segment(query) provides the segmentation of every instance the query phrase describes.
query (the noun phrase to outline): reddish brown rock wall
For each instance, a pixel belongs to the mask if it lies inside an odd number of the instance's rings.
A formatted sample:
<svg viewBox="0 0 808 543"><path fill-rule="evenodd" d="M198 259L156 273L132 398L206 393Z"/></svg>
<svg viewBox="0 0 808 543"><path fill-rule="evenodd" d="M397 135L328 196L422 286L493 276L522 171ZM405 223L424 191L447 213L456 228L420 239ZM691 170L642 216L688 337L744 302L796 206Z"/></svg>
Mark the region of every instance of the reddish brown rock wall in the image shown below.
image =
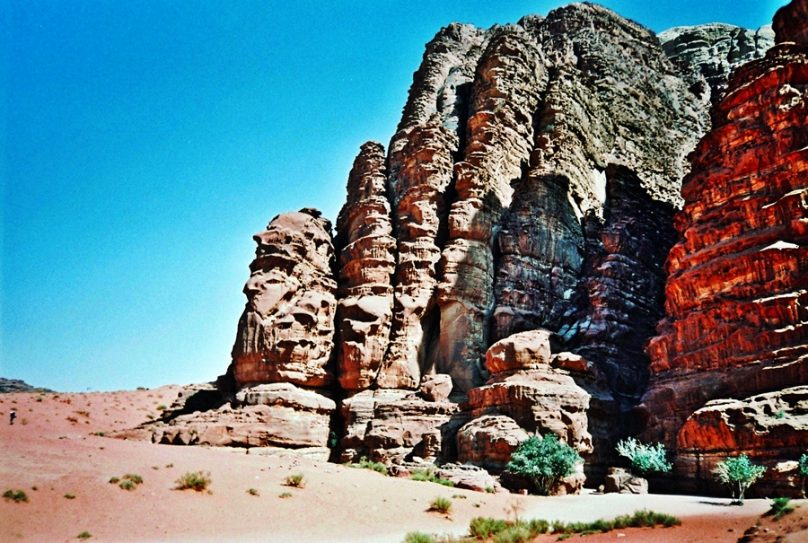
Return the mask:
<svg viewBox="0 0 808 543"><path fill-rule="evenodd" d="M796 394L783 389L808 382L808 44L800 30L808 4L803 0L792 2L776 18L777 44L760 60L748 64L736 72L722 101L713 111L713 129L699 144L692 157L693 173L685 179L682 191L686 204L674 222L682 237L669 253L666 316L658 328L659 335L649 343L652 377L643 401L643 411L649 419L645 436L678 448L677 475L691 485L709 487L710 467L724 456L743 451L772 467L777 463L796 460L799 441L804 448L806 430L770 419L777 403L789 403L786 411L804 419L804 389L798 402L785 402ZM774 469L762 486L783 489ZM706 403L720 398L741 398L766 393L743 401L724 400Z"/></svg>
<svg viewBox="0 0 808 543"><path fill-rule="evenodd" d="M331 224L316 211L304 209L300 212L283 214L272 220L265 231L254 236L257 245L256 258L250 265L251 275L244 288L248 303L240 320L233 355L232 371L238 388L253 384L287 382L312 387L322 387L331 383L333 376L327 367L332 357L336 303L336 283L333 277L334 252L331 237Z"/></svg>
<svg viewBox="0 0 808 543"><path fill-rule="evenodd" d="M340 386L347 391L368 388L375 382L382 360L387 349L392 318L393 294L391 279L395 266L396 241L391 235L390 207L387 196L384 150L379 143L370 142L363 145L350 173L347 188L347 200L338 217L336 243L339 254L339 300L337 312L337 357Z"/></svg>

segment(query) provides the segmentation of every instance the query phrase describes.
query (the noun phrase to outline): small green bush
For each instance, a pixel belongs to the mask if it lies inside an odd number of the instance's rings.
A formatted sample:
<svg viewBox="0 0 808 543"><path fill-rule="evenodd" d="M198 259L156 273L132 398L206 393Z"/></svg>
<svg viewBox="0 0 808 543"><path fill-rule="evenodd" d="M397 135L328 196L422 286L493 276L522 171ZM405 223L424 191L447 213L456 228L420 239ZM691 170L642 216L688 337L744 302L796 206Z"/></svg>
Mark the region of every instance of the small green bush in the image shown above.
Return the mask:
<svg viewBox="0 0 808 543"><path fill-rule="evenodd" d="M470 521L469 532L470 536L481 540L485 540L506 529L509 524L504 520L487 517L475 517Z"/></svg>
<svg viewBox="0 0 808 543"><path fill-rule="evenodd" d="M786 497L773 498L770 504L770 509L767 514L773 515L774 519L778 519L785 515L794 511L794 507L790 503L790 498Z"/></svg>
<svg viewBox="0 0 808 543"><path fill-rule="evenodd" d="M286 477L284 484L287 486L298 488L302 488L305 486L304 475L300 473L292 474Z"/></svg>
<svg viewBox="0 0 808 543"><path fill-rule="evenodd" d="M259 492L257 489L253 488L249 488L246 492L252 496L259 496Z"/></svg>
<svg viewBox="0 0 808 543"><path fill-rule="evenodd" d="M91 533L87 531L83 531L76 536L77 539L79 539L83 540L88 539L92 537Z"/></svg>
<svg viewBox="0 0 808 543"><path fill-rule="evenodd" d="M116 484L120 482L120 478L115 476L114 476L110 478L108 482L111 484Z"/></svg>
<svg viewBox="0 0 808 543"><path fill-rule="evenodd" d="M122 489L129 491L133 490L137 488L137 484L133 481L129 480L121 480L118 486Z"/></svg>
<svg viewBox="0 0 808 543"><path fill-rule="evenodd" d="M716 479L720 482L729 486L735 503L742 504L746 490L755 482L762 477L766 470L765 467L756 465L751 462L745 454L735 457L730 457L718 463L718 464L713 472Z"/></svg>
<svg viewBox="0 0 808 543"><path fill-rule="evenodd" d="M187 472L175 481L176 486L175 488L179 490L192 489L196 491L204 491L211 483L210 473L198 471L196 472Z"/></svg>
<svg viewBox="0 0 808 543"><path fill-rule="evenodd" d="M64 498L71 500L76 498L76 495L72 493L66 493L65 495L64 493Z"/></svg>
<svg viewBox="0 0 808 543"><path fill-rule="evenodd" d="M143 483L143 479L140 475L134 474L125 474L123 477L124 480L129 480L133 482L134 484L138 485Z"/></svg>
<svg viewBox="0 0 808 543"><path fill-rule="evenodd" d="M404 543L436 543L435 539L432 535L420 532L410 532L405 535Z"/></svg>
<svg viewBox="0 0 808 543"><path fill-rule="evenodd" d="M806 497L805 487L806 479L808 479L808 453L804 453L799 460L799 472L802 478L802 496Z"/></svg>
<svg viewBox="0 0 808 543"><path fill-rule="evenodd" d="M443 497L435 497L430 504L428 511L433 511L438 512L443 514L447 514L451 512L452 504L451 500Z"/></svg>
<svg viewBox="0 0 808 543"><path fill-rule="evenodd" d="M368 458L363 456L360 460L358 464L353 464L353 466L378 472L384 475L388 475L388 470L387 466L383 463L370 461Z"/></svg>
<svg viewBox="0 0 808 543"><path fill-rule="evenodd" d="M666 473L670 471L672 467L671 463L666 461L666 452L665 447L661 443L651 444L644 444L633 438L629 438L617 442L616 449L619 455L627 458L630 462L632 471L637 475L644 477L652 473Z"/></svg>
<svg viewBox="0 0 808 543"><path fill-rule="evenodd" d="M573 473L576 464L583 461L579 454L569 445L560 441L554 433L548 433L543 438L539 436L532 436L520 444L513 453L507 467L511 472L530 478L540 493L546 495L550 493L557 482Z"/></svg>
<svg viewBox="0 0 808 543"><path fill-rule="evenodd" d="M495 535L493 538L493 543L526 543L532 539L533 535L529 529L524 525L520 524L516 525L510 526L505 530Z"/></svg>
<svg viewBox="0 0 808 543"><path fill-rule="evenodd" d="M280 494L279 493L278 497L283 499L290 498L293 496L292 493L288 492L284 492Z"/></svg>
<svg viewBox="0 0 808 543"><path fill-rule="evenodd" d="M28 497L26 493L22 490L18 490L8 489L3 493L3 497L5 500L12 501L16 503L24 502L28 502Z"/></svg>
<svg viewBox="0 0 808 543"><path fill-rule="evenodd" d="M415 481L422 481L435 483L449 487L454 487L455 483L450 480L441 478L431 469L414 469L411 473L410 478Z"/></svg>

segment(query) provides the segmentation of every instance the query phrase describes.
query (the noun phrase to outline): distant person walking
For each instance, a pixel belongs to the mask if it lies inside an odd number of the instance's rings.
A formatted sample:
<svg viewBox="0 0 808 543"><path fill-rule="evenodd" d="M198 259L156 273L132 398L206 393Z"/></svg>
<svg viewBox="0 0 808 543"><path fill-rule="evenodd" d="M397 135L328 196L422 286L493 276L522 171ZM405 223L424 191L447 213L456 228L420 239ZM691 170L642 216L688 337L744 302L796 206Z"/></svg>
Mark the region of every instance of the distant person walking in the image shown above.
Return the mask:
<svg viewBox="0 0 808 543"><path fill-rule="evenodd" d="M16 412L16 410L12 408L9 415L10 419L10 425L13 425L17 415Z"/></svg>

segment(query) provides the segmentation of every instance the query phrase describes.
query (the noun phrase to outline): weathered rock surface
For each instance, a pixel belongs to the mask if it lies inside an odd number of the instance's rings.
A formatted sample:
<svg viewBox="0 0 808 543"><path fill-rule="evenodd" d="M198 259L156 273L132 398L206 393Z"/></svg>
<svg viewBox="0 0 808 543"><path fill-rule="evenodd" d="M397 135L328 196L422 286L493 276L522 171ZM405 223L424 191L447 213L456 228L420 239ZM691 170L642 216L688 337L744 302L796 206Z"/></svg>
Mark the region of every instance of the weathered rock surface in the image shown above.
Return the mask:
<svg viewBox="0 0 808 543"><path fill-rule="evenodd" d="M327 366L332 356L336 302L336 283L333 277L334 252L332 244L330 223L315 210L304 209L299 212L279 215L271 221L266 230L253 236L257 244L256 257L250 266L251 276L243 288L248 302L240 320L233 355L232 370L237 388L262 383L288 382L311 387L325 387L334 379Z"/></svg>
<svg viewBox="0 0 808 543"><path fill-rule="evenodd" d="M341 406L341 417L345 424L341 444L341 462L358 461L363 455L374 461L389 463L400 463L415 457L432 460L453 457L453 439L446 439L447 435L452 437L463 420L452 420L459 412L459 405L454 403L428 401L418 397L413 391L386 389L360 391L343 400Z"/></svg>
<svg viewBox="0 0 808 543"><path fill-rule="evenodd" d="M330 419L337 405L333 400L316 392L298 387L290 383L273 383L245 388L238 392L234 403L223 405L217 408L170 417L168 423L159 423L150 427L152 441L165 444L252 447L282 447L296 449L304 449L310 456L315 449L324 460L329 456Z"/></svg>
<svg viewBox="0 0 808 543"><path fill-rule="evenodd" d="M731 397L740 398L808 382L808 170L808 44L781 44L770 49L765 58L745 65L735 75L724 98L713 112L713 130L702 140L693 155L693 172L684 181L682 192L687 204L675 220L682 237L669 254L666 293L666 317L658 327L659 334L648 346L653 377L644 398L645 411L650 417L647 437L673 445L684 419L711 399Z"/></svg>
<svg viewBox="0 0 808 543"><path fill-rule="evenodd" d="M762 57L774 43L774 32L769 24L754 31L728 24L714 23L695 26L685 26L675 27L657 34L663 49L672 61L684 70L686 79L691 83L691 90L714 104L718 102L726 90L729 77L735 69L748 62Z"/></svg>
<svg viewBox="0 0 808 543"><path fill-rule="evenodd" d="M635 476L628 471L622 468L609 468L608 472L604 480L604 493L639 494L648 494L648 481L641 477Z"/></svg>
<svg viewBox="0 0 808 543"><path fill-rule="evenodd" d="M787 42L786 37L804 39L784 21L799 21L807 2L792 2L779 15L777 43L763 58L745 65L734 74L724 98L713 110L713 128L693 152L693 170L683 183L684 208L674 222L682 237L669 253L665 316L648 348L652 361L650 386L644 397L642 411L649 418L645 438L662 441L679 452L675 465L676 480L702 490L716 489L710 473L716 462L731 454L747 451L751 459L773 465L797 458L796 443L805 446L805 389L791 386L808 384L808 143L808 43ZM785 491L788 485L772 469L757 491ZM795 411L796 425L784 413ZM775 416L781 409L784 414L782 421Z"/></svg>
<svg viewBox="0 0 808 543"><path fill-rule="evenodd" d="M346 390L366 389L374 383L387 348L392 319L393 291L391 278L394 272L396 240L391 236L390 205L387 197L384 149L380 144L369 142L362 146L349 177L347 189L347 201L337 220L337 236L335 242L339 252L339 300L337 310L337 353L340 386Z"/></svg>
<svg viewBox="0 0 808 543"><path fill-rule="evenodd" d="M776 35L776 40L779 44L788 42L800 44L804 46L808 43L808 4L803 0L793 0L786 6L784 6L778 10L773 19L773 29Z"/></svg>
<svg viewBox="0 0 808 543"><path fill-rule="evenodd" d="M528 439L529 435L514 419L501 415L485 415L467 423L460 428L457 434L457 441L458 461L480 466L490 471L499 472L503 470L510 459L511 455L520 443Z"/></svg>
<svg viewBox="0 0 808 543"><path fill-rule="evenodd" d="M702 475L712 473L718 462L729 456L746 454L756 462L767 467L766 477L751 488L755 496L784 495L799 497L801 482L795 469L780 469L778 465L789 461L796 461L805 451L808 440L808 386L798 386L741 400L721 399L711 401L693 413L683 425L677 436L677 473L682 473L691 481L696 482L690 488L701 491L719 491L718 485Z"/></svg>
<svg viewBox="0 0 808 543"><path fill-rule="evenodd" d="M416 388L421 374L435 371L437 355L437 343L440 331L438 309L435 296L438 278L437 267L446 233L446 219L453 189L453 172L454 156L458 153L465 138L471 86L476 66L488 33L469 25L451 24L440 31L426 47L422 64L416 73L398 130L390 144L388 181L398 249L395 283L395 304L390 344L378 382L380 386L390 388Z"/></svg>
<svg viewBox="0 0 808 543"><path fill-rule="evenodd" d="M567 370L551 366L549 335L544 329L515 334L494 344L487 352L486 364L497 369L488 384L469 390L467 410L473 418L494 415L503 415L512 419L527 432L541 434L552 432L582 453L592 453L591 435L587 432L587 412L590 396L585 390L578 386Z"/></svg>

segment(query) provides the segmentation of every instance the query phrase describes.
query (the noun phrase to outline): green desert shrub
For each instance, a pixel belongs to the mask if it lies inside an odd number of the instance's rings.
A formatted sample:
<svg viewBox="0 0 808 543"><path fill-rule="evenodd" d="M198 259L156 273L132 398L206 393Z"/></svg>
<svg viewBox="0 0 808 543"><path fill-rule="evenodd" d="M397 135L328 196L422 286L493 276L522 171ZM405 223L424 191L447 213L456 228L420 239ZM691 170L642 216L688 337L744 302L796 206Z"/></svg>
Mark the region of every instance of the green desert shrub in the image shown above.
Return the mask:
<svg viewBox="0 0 808 543"><path fill-rule="evenodd" d="M246 492L252 496L259 496L259 492L257 489L253 488L249 488Z"/></svg>
<svg viewBox="0 0 808 543"><path fill-rule="evenodd" d="M435 497L430 504L428 511L433 511L441 513L446 514L450 513L452 506L451 500L443 497Z"/></svg>
<svg viewBox="0 0 808 543"><path fill-rule="evenodd" d="M302 488L305 486L304 475L300 473L295 473L297 474L292 474L286 477L284 484L287 486L298 488Z"/></svg>
<svg viewBox="0 0 808 543"><path fill-rule="evenodd" d="M83 531L76 536L77 539L85 540L90 538L92 537L91 533L87 531Z"/></svg>
<svg viewBox="0 0 808 543"><path fill-rule="evenodd" d="M405 535L404 543L435 543L435 539L432 535L421 532L410 532Z"/></svg>
<svg viewBox="0 0 808 543"><path fill-rule="evenodd" d="M187 472L180 477L175 482L176 486L175 488L179 490L192 489L196 491L204 491L211 483L210 473L201 471L197 471L195 472Z"/></svg>
<svg viewBox="0 0 808 543"><path fill-rule="evenodd" d="M454 482L450 480L441 478L431 469L414 469L411 473L410 478L415 481L422 481L440 484L444 486L451 487L455 486Z"/></svg>
<svg viewBox="0 0 808 543"><path fill-rule="evenodd" d="M791 500L787 497L778 497L773 499L770 503L770 509L767 514L773 515L774 519L778 519L785 515L794 511L794 507L790 504Z"/></svg>
<svg viewBox="0 0 808 543"><path fill-rule="evenodd" d="M670 471L672 467L671 463L667 462L665 446L660 443L652 444L644 444L633 438L628 438L617 442L616 449L619 455L625 457L630 461L631 469L635 474L644 477L653 473L666 473Z"/></svg>
<svg viewBox="0 0 808 543"><path fill-rule="evenodd" d="M808 480L808 453L805 453L800 457L799 462L799 472L801 476L802 480L802 494L804 498L806 494L805 489L806 478Z"/></svg>
<svg viewBox="0 0 808 543"><path fill-rule="evenodd" d="M12 501L16 503L24 502L28 502L28 497L26 493L22 490L18 490L8 489L3 493L3 497L5 500Z"/></svg>
<svg viewBox="0 0 808 543"><path fill-rule="evenodd" d="M386 465L380 462L371 461L366 457L362 456L357 464L352 464L352 465L360 468L367 469L386 475L388 474L388 469Z"/></svg>
<svg viewBox="0 0 808 543"><path fill-rule="evenodd" d="M673 516L646 510L641 510L629 515L623 515L610 520L599 519L591 522L562 522L558 521L551 523L545 520L539 519L528 521L518 520L512 522L498 519L479 517L472 519L469 528L469 534L471 538L481 541L493 540L495 543L526 542L539 535L551 532L558 535L563 539L575 534L583 535L608 532L613 530L634 527L675 526L681 524L680 520Z"/></svg>
<svg viewBox="0 0 808 543"><path fill-rule="evenodd" d="M560 441L554 433L549 433L544 436L532 436L520 444L513 453L507 467L513 473L527 477L531 480L541 494L545 495L549 494L558 481L572 474L577 463L582 462L580 455L569 445Z"/></svg>
<svg viewBox="0 0 808 543"><path fill-rule="evenodd" d="M735 457L730 457L718 463L713 472L716 479L720 482L729 486L731 491L732 497L738 504L743 503L745 493L748 488L764 475L766 469L765 467L753 464L745 454Z"/></svg>
<svg viewBox="0 0 808 543"><path fill-rule="evenodd" d="M290 498L293 496L292 493L288 492L284 492L278 495L278 497L282 499Z"/></svg>
<svg viewBox="0 0 808 543"><path fill-rule="evenodd" d="M66 493L65 495L64 493L64 498L71 500L75 499L76 497L76 495L72 493Z"/></svg>

